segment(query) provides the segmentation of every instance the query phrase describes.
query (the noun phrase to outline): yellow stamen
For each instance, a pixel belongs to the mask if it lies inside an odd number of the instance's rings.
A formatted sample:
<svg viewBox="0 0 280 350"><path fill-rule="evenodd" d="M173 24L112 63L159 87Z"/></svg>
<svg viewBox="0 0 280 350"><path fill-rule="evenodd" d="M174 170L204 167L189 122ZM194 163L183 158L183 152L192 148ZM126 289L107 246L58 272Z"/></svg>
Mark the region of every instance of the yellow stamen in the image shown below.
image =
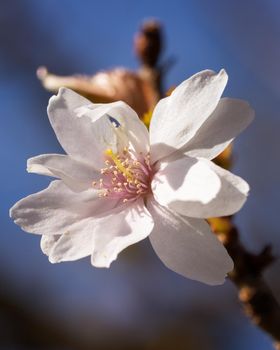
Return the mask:
<svg viewBox="0 0 280 350"><path fill-rule="evenodd" d="M111 158L115 164L117 169L129 180L133 180L133 176L130 171L126 168L125 167L119 159L117 155L111 150L113 149L107 149L105 152L105 154Z"/></svg>

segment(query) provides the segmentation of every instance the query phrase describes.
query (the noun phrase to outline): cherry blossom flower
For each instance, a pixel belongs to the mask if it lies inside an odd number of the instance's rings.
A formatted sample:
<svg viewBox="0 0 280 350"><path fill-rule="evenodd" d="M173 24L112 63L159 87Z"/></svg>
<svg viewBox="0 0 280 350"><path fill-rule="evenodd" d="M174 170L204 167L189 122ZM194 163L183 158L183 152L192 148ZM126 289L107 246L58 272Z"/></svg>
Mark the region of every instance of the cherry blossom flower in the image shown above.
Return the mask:
<svg viewBox="0 0 280 350"><path fill-rule="evenodd" d="M214 164L211 160L224 150L237 135L252 121L254 112L247 103L241 100L221 97L228 79L226 72L222 69L218 74L208 70L194 75L176 88L170 96L160 100L153 112L149 133L134 111L124 101L105 104L93 104L69 89L61 88L57 95L50 99L48 110L49 119L59 141L65 151L66 155L52 154L41 155L28 160L27 167L28 172L56 177L48 187L17 202L11 210L11 217L25 231L42 235L41 248L52 263L74 260L90 256L92 265L98 267L109 267L123 249L149 236L153 248L165 265L183 276L212 285L223 283L225 276L234 266L226 250L211 231L205 219L210 217L230 215L238 211L245 202L249 189L248 184L242 179Z"/></svg>
<svg viewBox="0 0 280 350"><path fill-rule="evenodd" d="M148 80L142 74L120 67L105 71L100 71L91 76L80 75L66 76L61 76L55 75L49 72L46 67L39 67L37 71L37 76L41 82L44 88L56 94L60 87L66 87L73 90L93 102L98 103L107 103L121 100L125 102L135 110L141 119L146 112L154 107L157 101L158 94Z"/></svg>

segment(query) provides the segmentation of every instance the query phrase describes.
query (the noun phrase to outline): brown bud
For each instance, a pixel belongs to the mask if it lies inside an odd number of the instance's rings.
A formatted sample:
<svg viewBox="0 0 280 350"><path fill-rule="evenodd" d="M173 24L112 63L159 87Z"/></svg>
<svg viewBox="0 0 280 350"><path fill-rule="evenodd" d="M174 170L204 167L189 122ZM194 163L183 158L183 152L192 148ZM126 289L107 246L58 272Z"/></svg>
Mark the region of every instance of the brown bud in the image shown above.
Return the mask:
<svg viewBox="0 0 280 350"><path fill-rule="evenodd" d="M242 286L239 292L239 298L242 302L246 303L250 301L254 296L256 292L256 290L254 288L246 286L243 287Z"/></svg>
<svg viewBox="0 0 280 350"><path fill-rule="evenodd" d="M157 64L159 56L161 52L162 46L162 28L159 22L155 20L148 20L143 23L140 29L139 33L136 34L134 44L136 54L142 64L146 65L150 67L155 67Z"/></svg>

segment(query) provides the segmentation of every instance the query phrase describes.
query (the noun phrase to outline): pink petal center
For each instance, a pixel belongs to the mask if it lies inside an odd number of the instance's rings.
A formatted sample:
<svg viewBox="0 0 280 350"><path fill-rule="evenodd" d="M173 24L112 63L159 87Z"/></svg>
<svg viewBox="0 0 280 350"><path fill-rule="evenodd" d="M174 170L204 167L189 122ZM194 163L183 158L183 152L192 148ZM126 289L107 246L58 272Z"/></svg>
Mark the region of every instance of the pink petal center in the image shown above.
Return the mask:
<svg viewBox="0 0 280 350"><path fill-rule="evenodd" d="M117 198L121 199L125 202L134 200L141 196L145 195L151 191L150 186L152 174L152 169L150 165L150 154L143 155L142 153L135 155L135 153L126 148L121 152L117 153L113 153L111 149L108 149L105 153L105 167L100 170L101 174L101 177L98 182L93 182L93 187L100 190L100 197Z"/></svg>

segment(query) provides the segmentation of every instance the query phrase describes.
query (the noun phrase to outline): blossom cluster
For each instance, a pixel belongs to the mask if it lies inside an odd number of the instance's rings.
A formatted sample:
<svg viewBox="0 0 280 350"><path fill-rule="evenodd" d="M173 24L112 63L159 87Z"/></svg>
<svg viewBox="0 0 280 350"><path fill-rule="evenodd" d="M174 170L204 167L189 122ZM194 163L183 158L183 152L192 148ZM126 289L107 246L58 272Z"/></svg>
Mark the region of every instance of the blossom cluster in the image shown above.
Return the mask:
<svg viewBox="0 0 280 350"><path fill-rule="evenodd" d="M221 97L228 80L227 73L223 69L218 73L208 70L198 73L180 84L169 97L160 100L153 112L149 131L130 107L122 101L106 104L93 104L69 89L61 88L57 95L50 99L48 110L49 119L58 139L66 154L46 154L28 159L27 168L29 172L55 177L48 187L17 202L11 210L11 217L25 231L42 235L41 248L52 263L79 259L90 255L92 265L98 267L109 267L123 249L149 236L153 248L165 265L183 276L213 285L222 283L226 275L233 267L232 261L224 247L210 230L205 218L230 215L238 211L245 202L249 189L248 185L243 179L216 165L212 162L253 119L254 112L247 103L241 100Z"/></svg>

